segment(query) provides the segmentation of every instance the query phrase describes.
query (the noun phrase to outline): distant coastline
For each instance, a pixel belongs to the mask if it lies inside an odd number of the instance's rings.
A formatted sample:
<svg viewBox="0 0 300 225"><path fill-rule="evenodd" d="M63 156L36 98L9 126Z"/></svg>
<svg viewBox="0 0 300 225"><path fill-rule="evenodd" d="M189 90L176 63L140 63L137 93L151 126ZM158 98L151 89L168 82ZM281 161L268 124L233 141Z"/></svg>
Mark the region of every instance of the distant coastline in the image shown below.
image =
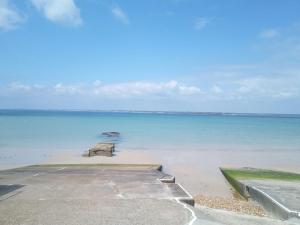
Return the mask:
<svg viewBox="0 0 300 225"><path fill-rule="evenodd" d="M88 110L78 109L0 109L0 115L7 114L5 113L10 113L10 114L22 112L23 113L29 112L30 113L45 113L49 112L56 113L113 113L136 114L148 114L171 115L179 115L200 116L229 116L252 117L265 117L286 118L300 118L300 114L294 114L272 113L249 113L227 112L211 112L177 111L158 111L136 110L92 110L86 109Z"/></svg>

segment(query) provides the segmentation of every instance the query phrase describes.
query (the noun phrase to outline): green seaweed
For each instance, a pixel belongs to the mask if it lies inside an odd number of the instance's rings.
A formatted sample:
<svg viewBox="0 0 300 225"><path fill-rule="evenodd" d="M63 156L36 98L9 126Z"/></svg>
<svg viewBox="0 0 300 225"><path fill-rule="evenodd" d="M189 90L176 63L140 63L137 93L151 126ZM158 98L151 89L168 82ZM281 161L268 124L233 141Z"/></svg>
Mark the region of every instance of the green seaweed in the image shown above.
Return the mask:
<svg viewBox="0 0 300 225"><path fill-rule="evenodd" d="M234 178L224 170L221 168L220 168L222 173L225 177L227 180L236 191L242 196L246 198L247 198L244 194L242 189L241 188L241 187L238 182L237 179Z"/></svg>
<svg viewBox="0 0 300 225"><path fill-rule="evenodd" d="M254 179L271 179L276 180L295 181L300 181L300 174L289 172L262 169L246 168L237 169L227 168L220 168L225 177L231 179L237 180Z"/></svg>
<svg viewBox="0 0 300 225"><path fill-rule="evenodd" d="M259 179L263 180L270 179L274 180L291 181L300 181L300 174L290 172L278 171L262 169L248 168L232 169L234 168L220 168L221 171L227 180L238 193L245 198L248 199L249 195L248 197L247 191L243 190L243 186L245 186L239 181L244 180L259 180Z"/></svg>

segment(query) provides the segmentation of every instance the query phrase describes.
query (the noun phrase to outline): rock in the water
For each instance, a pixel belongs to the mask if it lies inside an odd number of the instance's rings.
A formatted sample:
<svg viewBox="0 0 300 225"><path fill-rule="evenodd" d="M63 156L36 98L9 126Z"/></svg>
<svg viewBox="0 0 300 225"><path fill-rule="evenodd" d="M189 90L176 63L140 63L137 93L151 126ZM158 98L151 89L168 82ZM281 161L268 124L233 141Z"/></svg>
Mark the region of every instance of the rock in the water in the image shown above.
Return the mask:
<svg viewBox="0 0 300 225"><path fill-rule="evenodd" d="M89 157L89 150L88 150L84 151L85 152L81 155L84 157Z"/></svg>
<svg viewBox="0 0 300 225"><path fill-rule="evenodd" d="M102 143L98 143L83 154L83 156L85 156L89 157L98 155L101 156L109 156L111 157L115 147L114 143L104 143L100 142Z"/></svg>
<svg viewBox="0 0 300 225"><path fill-rule="evenodd" d="M101 134L107 137L119 137L120 135L120 133L118 132L113 132L115 131L111 132L104 132Z"/></svg>

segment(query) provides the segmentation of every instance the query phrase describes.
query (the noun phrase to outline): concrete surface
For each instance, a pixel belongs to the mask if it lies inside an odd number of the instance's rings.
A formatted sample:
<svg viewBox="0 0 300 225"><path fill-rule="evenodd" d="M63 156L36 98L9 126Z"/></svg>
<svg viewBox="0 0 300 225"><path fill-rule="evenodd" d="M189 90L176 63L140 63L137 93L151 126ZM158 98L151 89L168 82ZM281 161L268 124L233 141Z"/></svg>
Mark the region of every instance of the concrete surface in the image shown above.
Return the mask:
<svg viewBox="0 0 300 225"><path fill-rule="evenodd" d="M0 171L0 224L7 225L113 225L213 225L257 225L261 224L268 225L296 225L299 221L281 221L268 218L241 215L234 213L199 206L195 208L183 202L193 203L190 197L179 184L174 183L175 178L158 170L158 166L148 165L143 166L115 165L55 165L47 166L32 166L15 169Z"/></svg>
<svg viewBox="0 0 300 225"><path fill-rule="evenodd" d="M238 225L298 225L300 224L298 220L294 220L294 219L283 221L266 217L261 217L241 214L217 209L213 209L201 206L196 204L196 208L194 211L197 218L197 219L193 225L195 225L208 224L206 225L215 224ZM206 223L206 221L208 221L211 223Z"/></svg>
<svg viewBox="0 0 300 225"><path fill-rule="evenodd" d="M158 179L163 178L170 181L174 177L169 177L155 168L150 166L142 167L135 166L131 167L113 166L75 165L54 165L50 166L33 166L10 170L0 171L0 225L51 225L55 224L74 225L90 225L95 224L116 225L120 224L129 225L140 225L144 224L151 225L168 225L191 224L195 219L193 212L186 204L182 203L181 199L188 199L190 196L183 191L177 184L168 182L164 183Z"/></svg>
<svg viewBox="0 0 300 225"><path fill-rule="evenodd" d="M288 219L292 217L300 218L300 182L294 181L270 180L266 179L264 180L240 180L240 182L244 184L249 193L250 197L254 200L260 203L268 212L277 217L283 219Z"/></svg>
<svg viewBox="0 0 300 225"><path fill-rule="evenodd" d="M249 186L254 186L267 193L271 196L276 199L287 207L291 210L300 212L300 182L287 181L267 180L251 180L247 181L242 181L244 182Z"/></svg>

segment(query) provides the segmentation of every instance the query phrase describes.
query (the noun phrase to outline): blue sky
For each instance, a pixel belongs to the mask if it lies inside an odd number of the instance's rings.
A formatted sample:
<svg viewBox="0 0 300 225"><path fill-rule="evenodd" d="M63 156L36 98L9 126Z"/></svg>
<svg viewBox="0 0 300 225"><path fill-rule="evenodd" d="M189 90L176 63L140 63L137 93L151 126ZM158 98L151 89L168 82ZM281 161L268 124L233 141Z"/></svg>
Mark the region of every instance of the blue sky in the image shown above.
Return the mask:
<svg viewBox="0 0 300 225"><path fill-rule="evenodd" d="M95 0L0 0L0 108L69 109L102 109L200 111L295 113L300 113L300 2L296 0L176 0L121 0L115 1Z"/></svg>

